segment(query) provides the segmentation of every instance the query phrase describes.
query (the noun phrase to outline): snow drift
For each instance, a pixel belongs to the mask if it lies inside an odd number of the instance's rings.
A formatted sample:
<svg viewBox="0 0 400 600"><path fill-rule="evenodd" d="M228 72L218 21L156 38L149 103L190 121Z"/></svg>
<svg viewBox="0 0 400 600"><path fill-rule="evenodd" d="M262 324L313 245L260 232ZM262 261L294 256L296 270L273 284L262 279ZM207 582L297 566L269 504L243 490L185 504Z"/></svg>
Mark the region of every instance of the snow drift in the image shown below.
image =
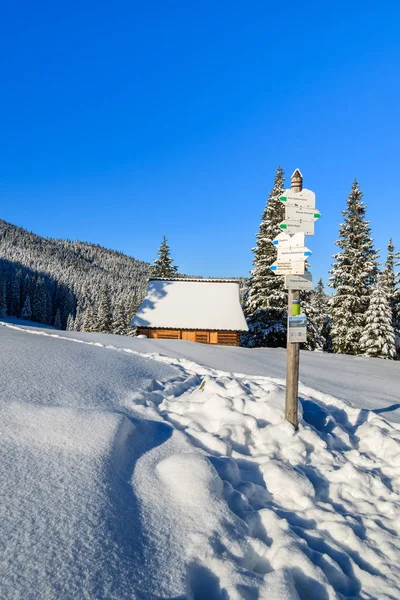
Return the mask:
<svg viewBox="0 0 400 600"><path fill-rule="evenodd" d="M284 392L283 382L266 377L228 374L184 359L142 355L129 348L105 347L96 336L75 342L41 331L32 333L1 326L0 413L0 461L1 525L0 596L5 598L190 599L317 600L363 598L396 599L400 596L399 553L400 459L400 428L365 409L355 408L330 395L308 389L303 393L301 422L298 434L283 420Z"/></svg>

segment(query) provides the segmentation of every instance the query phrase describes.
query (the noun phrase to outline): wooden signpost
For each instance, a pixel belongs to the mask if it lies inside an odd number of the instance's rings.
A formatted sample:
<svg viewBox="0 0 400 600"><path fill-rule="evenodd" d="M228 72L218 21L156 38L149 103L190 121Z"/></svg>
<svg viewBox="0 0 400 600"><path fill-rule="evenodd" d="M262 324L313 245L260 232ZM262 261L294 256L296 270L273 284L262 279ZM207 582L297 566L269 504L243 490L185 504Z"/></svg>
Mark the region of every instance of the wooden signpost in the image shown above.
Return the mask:
<svg viewBox="0 0 400 600"><path fill-rule="evenodd" d="M291 189L284 192L280 199L285 205L285 220L279 226L282 231L272 242L277 248L277 260L270 268L277 275L285 275L285 286L288 290L288 312L287 357L286 392L285 418L298 430L298 394L299 372L299 348L301 343L306 341L306 333L307 321L306 316L301 314L300 305L300 290L307 290L312 289L312 278L310 273L305 271L305 262L312 252L305 246L305 235L314 235L314 224L321 216L319 212L315 207L315 193L302 188L303 178L301 173L297 168L291 178Z"/></svg>

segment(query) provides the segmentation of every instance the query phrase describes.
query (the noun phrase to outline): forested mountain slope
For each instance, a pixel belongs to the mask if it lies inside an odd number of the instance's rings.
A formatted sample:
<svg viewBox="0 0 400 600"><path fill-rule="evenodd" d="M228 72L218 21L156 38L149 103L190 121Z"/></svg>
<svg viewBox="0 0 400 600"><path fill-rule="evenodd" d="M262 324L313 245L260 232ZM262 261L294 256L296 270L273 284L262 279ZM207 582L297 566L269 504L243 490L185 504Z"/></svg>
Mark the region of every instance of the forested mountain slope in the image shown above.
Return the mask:
<svg viewBox="0 0 400 600"><path fill-rule="evenodd" d="M103 317L108 318L110 328L114 329L119 327L121 334L144 294L147 280L150 270L149 264L97 245L87 243L45 238L21 228L0 220L0 314L5 312L12 316L21 316L42 322L70 328L93 330L98 329L99 313L103 312Z"/></svg>

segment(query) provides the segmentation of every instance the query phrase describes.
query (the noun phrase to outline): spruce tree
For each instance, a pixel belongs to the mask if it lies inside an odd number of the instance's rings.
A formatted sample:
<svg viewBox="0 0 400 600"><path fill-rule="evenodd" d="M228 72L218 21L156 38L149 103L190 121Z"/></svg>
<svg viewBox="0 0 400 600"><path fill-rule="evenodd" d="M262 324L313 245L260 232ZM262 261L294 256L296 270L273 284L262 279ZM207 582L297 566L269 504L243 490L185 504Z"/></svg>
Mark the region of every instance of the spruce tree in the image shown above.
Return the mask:
<svg viewBox="0 0 400 600"><path fill-rule="evenodd" d="M139 297L135 294L132 294L129 298L126 305L127 306L126 310L126 314L127 318L126 317L127 328L125 332L126 335L130 335L130 334L134 328L130 327L130 324L133 318L136 314L140 305Z"/></svg>
<svg viewBox="0 0 400 600"><path fill-rule="evenodd" d="M66 329L68 331L73 331L74 329L74 318L72 314L69 314L67 318L67 322Z"/></svg>
<svg viewBox="0 0 400 600"><path fill-rule="evenodd" d="M322 278L320 278L316 286L312 296L312 303L315 309L316 313L316 324L321 332L325 322L328 314L328 299L325 293L324 286Z"/></svg>
<svg viewBox="0 0 400 600"><path fill-rule="evenodd" d="M21 309L21 280L22 274L20 270L12 277L11 284L11 294L10 298L9 315L19 317Z"/></svg>
<svg viewBox="0 0 400 600"><path fill-rule="evenodd" d="M21 298L22 304L22 306L25 302L26 298L28 295L32 298L32 280L28 273L27 273L23 279L22 284Z"/></svg>
<svg viewBox="0 0 400 600"><path fill-rule="evenodd" d="M55 318L54 321L54 327L59 330L62 328L61 321L61 315L59 307L56 312Z"/></svg>
<svg viewBox="0 0 400 600"><path fill-rule="evenodd" d="M167 243L167 239L165 235L164 236L158 251L158 258L154 262L152 269L152 276L162 278L172 278L176 276L177 270L177 266L173 265L173 260L170 255L170 248Z"/></svg>
<svg viewBox="0 0 400 600"><path fill-rule="evenodd" d="M7 311L6 290L6 284L4 280L0 280L0 318L4 318L6 315Z"/></svg>
<svg viewBox="0 0 400 600"><path fill-rule="evenodd" d="M284 287L284 277L274 275L270 268L277 258L277 251L272 242L281 231L278 224L285 219L285 208L280 199L284 191L284 173L282 168L278 167L275 177L274 184L267 201L256 238L256 245L253 249L254 257L250 280L244 304L244 309L247 317L249 332L242 336L242 344L250 346L284 346L286 342L286 336L287 292Z"/></svg>
<svg viewBox="0 0 400 600"><path fill-rule="evenodd" d="M30 297L31 296L27 295L21 312L21 319L30 320L32 317L32 311L31 306Z"/></svg>
<svg viewBox="0 0 400 600"><path fill-rule="evenodd" d="M392 320L392 311L385 292L385 283L380 277L374 287L367 312L365 318L365 326L360 341L360 346L361 352L367 356L388 359L394 359L396 354L395 341L395 335Z"/></svg>
<svg viewBox="0 0 400 600"><path fill-rule="evenodd" d="M400 250L395 255L394 261L395 281L395 289L393 301L394 323L394 327L396 339L396 346L399 359L400 357Z"/></svg>
<svg viewBox="0 0 400 600"><path fill-rule="evenodd" d="M112 325L112 317L111 304L110 293L107 285L103 289L100 301L99 309L98 313L97 330L106 333L110 333Z"/></svg>
<svg viewBox="0 0 400 600"><path fill-rule="evenodd" d="M96 322L94 310L92 306L93 305L89 305L84 313L82 326L81 330L85 331L86 332L92 332L96 331Z"/></svg>
<svg viewBox="0 0 400 600"><path fill-rule="evenodd" d="M320 278L311 296L311 300L315 313L314 319L320 338L320 344L322 344L322 349L328 352L331 347L330 334L329 300L325 292L322 278Z"/></svg>
<svg viewBox="0 0 400 600"><path fill-rule="evenodd" d="M32 317L34 321L42 323L46 323L47 318L48 314L47 297L44 279L40 276L37 281L33 298L32 307Z"/></svg>
<svg viewBox="0 0 400 600"><path fill-rule="evenodd" d="M82 331L83 329L83 321L84 315L82 311L80 310L78 310L75 316L74 321L73 329L76 331Z"/></svg>
<svg viewBox="0 0 400 600"><path fill-rule="evenodd" d="M312 292L304 293L301 294L301 313L306 315L307 319L307 341L301 345L301 348L312 351L318 350L322 350L324 343L320 330L317 324L318 314L312 300L313 294Z"/></svg>
<svg viewBox="0 0 400 600"><path fill-rule="evenodd" d="M330 285L336 292L330 304L332 323L331 331L333 348L334 352L349 354L357 354L360 350L360 340L365 322L365 314L368 307L372 287L375 282L377 271L377 252L374 248L369 224L366 220L366 207L362 200L363 195L356 180L354 180L350 194L347 201L347 207L342 213L345 221L340 225L339 238L336 244L342 251L332 256L335 260L331 272Z"/></svg>
<svg viewBox="0 0 400 600"><path fill-rule="evenodd" d="M125 334L127 325L126 320L127 320L126 315L125 309L122 303L118 302L113 313L112 331L114 334L123 335Z"/></svg>
<svg viewBox="0 0 400 600"><path fill-rule="evenodd" d="M395 265L396 260L395 253L395 248L393 244L392 238L390 238L387 249L387 256L384 269L382 273L382 285L386 294L387 299L392 312L393 320L393 325L395 322L396 286Z"/></svg>
<svg viewBox="0 0 400 600"><path fill-rule="evenodd" d="M320 314L315 302L315 296L316 292L314 291L302 291L300 296L301 302L301 313L306 315L307 319L307 342L301 345L301 348L313 351L316 350L322 350L324 346L324 340L321 333L322 326L320 326Z"/></svg>

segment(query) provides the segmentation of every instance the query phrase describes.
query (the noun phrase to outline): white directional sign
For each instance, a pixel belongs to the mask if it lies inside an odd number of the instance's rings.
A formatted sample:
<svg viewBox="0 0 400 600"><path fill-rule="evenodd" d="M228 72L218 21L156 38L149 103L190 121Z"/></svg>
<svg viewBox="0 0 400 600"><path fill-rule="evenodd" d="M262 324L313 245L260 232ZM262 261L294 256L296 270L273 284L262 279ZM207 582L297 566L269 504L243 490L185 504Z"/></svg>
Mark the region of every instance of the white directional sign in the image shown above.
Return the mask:
<svg viewBox="0 0 400 600"><path fill-rule="evenodd" d="M287 206L302 206L311 208L315 208L315 193L308 189L304 189L300 192L295 192L290 189L286 189L280 199L280 201L284 203Z"/></svg>
<svg viewBox="0 0 400 600"><path fill-rule="evenodd" d="M321 215L317 209L304 207L286 206L285 209L285 221L297 220L308 221L313 221L313 222L321 217Z"/></svg>
<svg viewBox="0 0 400 600"><path fill-rule="evenodd" d="M286 275L284 279L285 281L285 288L292 290L312 290L312 276L310 272L306 272L302 275Z"/></svg>
<svg viewBox="0 0 400 600"><path fill-rule="evenodd" d="M305 261L303 260L292 261L288 260L278 260L270 266L270 269L277 275L303 274L304 274L305 270Z"/></svg>
<svg viewBox="0 0 400 600"><path fill-rule="evenodd" d="M305 234L301 232L291 235L282 232L272 241L273 245L277 246L278 249L283 248L296 248L305 246Z"/></svg>
<svg viewBox="0 0 400 600"><path fill-rule="evenodd" d="M307 247L289 248L282 248L278 245L278 250L277 257L278 261L281 260L286 260L295 261L306 260L312 253Z"/></svg>
<svg viewBox="0 0 400 600"><path fill-rule="evenodd" d="M285 233L290 234L294 234L302 232L306 235L314 235L314 221L300 220L285 220L279 224L280 229L282 229Z"/></svg>
<svg viewBox="0 0 400 600"><path fill-rule="evenodd" d="M288 342L294 342L299 343L307 341L307 319L305 315L300 315L298 316L289 316L288 321Z"/></svg>

